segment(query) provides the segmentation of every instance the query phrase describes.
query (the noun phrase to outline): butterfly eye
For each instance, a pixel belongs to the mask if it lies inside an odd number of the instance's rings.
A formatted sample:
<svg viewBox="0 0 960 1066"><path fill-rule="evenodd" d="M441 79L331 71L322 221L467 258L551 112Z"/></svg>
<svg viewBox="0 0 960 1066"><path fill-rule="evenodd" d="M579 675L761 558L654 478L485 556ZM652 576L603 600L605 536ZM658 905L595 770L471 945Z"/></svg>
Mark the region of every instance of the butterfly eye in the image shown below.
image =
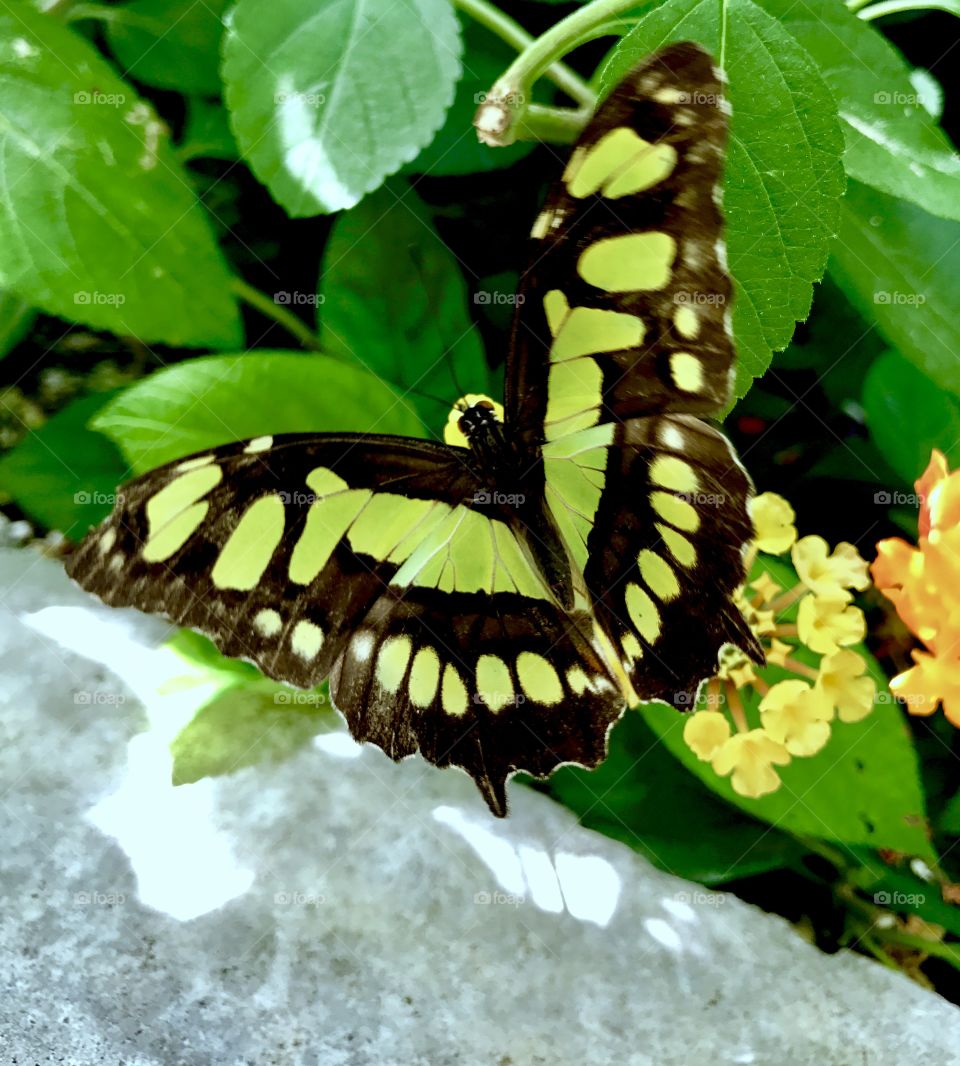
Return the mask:
<svg viewBox="0 0 960 1066"><path fill-rule="evenodd" d="M493 402L483 399L485 400L480 400L474 405L494 412L495 408Z"/></svg>

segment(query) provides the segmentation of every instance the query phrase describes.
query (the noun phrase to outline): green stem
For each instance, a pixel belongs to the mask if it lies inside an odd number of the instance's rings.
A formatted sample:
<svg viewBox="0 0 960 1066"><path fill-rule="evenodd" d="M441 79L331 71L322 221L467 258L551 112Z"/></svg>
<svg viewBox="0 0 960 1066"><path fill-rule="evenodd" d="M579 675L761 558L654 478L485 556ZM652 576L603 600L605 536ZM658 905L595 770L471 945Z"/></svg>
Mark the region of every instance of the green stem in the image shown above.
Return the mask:
<svg viewBox="0 0 960 1066"><path fill-rule="evenodd" d="M851 7L850 10L859 12L859 17L864 20L871 21L887 15L913 11L940 10L956 15L957 11L955 6L935 0L883 0L861 10L865 6L858 2L856 7Z"/></svg>
<svg viewBox="0 0 960 1066"><path fill-rule="evenodd" d="M927 954L942 959L960 970L960 946L927 939L922 937L905 933L895 929L888 930L875 927L870 933L884 942L905 946L920 950Z"/></svg>
<svg viewBox="0 0 960 1066"><path fill-rule="evenodd" d="M238 277L233 277L231 281L231 289L236 296L285 329L300 342L303 347L310 350L320 350L321 346L318 338L299 317L285 307L276 303L275 300Z"/></svg>
<svg viewBox="0 0 960 1066"><path fill-rule="evenodd" d="M622 12L636 7L636 0L593 0L593 2L573 12L552 27L530 44L497 82L515 86L514 91L525 92L557 60L572 50L576 43L594 28ZM586 93L575 97L580 104L595 106L595 96L588 88Z"/></svg>
<svg viewBox="0 0 960 1066"><path fill-rule="evenodd" d="M636 0L593 0L593 2L567 16L529 44L493 85L477 112L474 122L479 137L484 143L494 146L504 146L513 143L520 136L529 136L530 130L523 130L523 118L530 106L528 102L534 82L553 68L559 59L586 40L592 39L602 27L608 32L616 32L612 22L613 17L636 6ZM564 88L580 106L560 126L563 137L568 140L569 129L576 125L582 126L596 105L596 97L591 87L574 75L575 82ZM486 0L466 0L472 4ZM454 0L461 5L465 0Z"/></svg>
<svg viewBox="0 0 960 1066"><path fill-rule="evenodd" d="M147 30L157 31L157 20L127 12L124 7L120 6L115 7L97 3L77 3L65 10L64 15L68 22L90 19L134 25L138 25Z"/></svg>
<svg viewBox="0 0 960 1066"><path fill-rule="evenodd" d="M535 39L513 19L487 0L454 0L454 4L478 23L493 33L511 47L520 52L524 52L533 44ZM555 62L544 73L559 88L572 98L582 102L592 95L589 88L578 75L563 63Z"/></svg>
<svg viewBox="0 0 960 1066"><path fill-rule="evenodd" d="M719 54L718 60L721 71L725 69L726 42L727 34L727 0L719 0L719 25L720 29Z"/></svg>

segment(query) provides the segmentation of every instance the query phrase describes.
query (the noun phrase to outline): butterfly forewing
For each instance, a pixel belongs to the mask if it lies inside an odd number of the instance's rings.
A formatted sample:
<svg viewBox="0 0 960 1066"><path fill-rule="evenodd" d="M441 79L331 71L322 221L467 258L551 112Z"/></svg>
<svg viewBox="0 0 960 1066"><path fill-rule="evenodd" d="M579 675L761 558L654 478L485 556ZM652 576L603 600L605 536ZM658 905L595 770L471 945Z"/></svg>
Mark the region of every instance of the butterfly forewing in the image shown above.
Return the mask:
<svg viewBox="0 0 960 1066"><path fill-rule="evenodd" d="M525 438L551 440L600 422L665 411L711 413L725 404L735 357L729 319L732 287L726 264L721 212L722 166L729 125L722 80L709 55L695 44L670 45L631 72L600 107L575 146L561 180L553 187L533 227L529 265L523 276L507 379L507 418Z"/></svg>
<svg viewBox="0 0 960 1066"><path fill-rule="evenodd" d="M420 750L436 765L459 765L472 775L494 811L506 813L505 780L518 768L544 775L561 762L602 760L608 728L623 710L622 696L590 638L592 619L561 611L505 518L486 513L488 500L461 450L407 439L331 436L264 438L219 448L160 467L124 487L120 505L67 562L70 576L114 606L135 606L205 633L227 655L249 659L271 678L307 688L331 677L331 694L357 739L372 741L396 759Z"/></svg>

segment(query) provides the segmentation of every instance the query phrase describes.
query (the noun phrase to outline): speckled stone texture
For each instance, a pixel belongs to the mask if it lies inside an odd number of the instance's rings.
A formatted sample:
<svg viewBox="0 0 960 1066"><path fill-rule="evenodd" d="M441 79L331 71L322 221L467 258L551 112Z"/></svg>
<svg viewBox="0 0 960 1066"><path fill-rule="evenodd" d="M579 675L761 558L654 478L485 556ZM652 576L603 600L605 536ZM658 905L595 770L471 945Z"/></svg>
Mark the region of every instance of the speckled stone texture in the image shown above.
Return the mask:
<svg viewBox="0 0 960 1066"><path fill-rule="evenodd" d="M186 712L176 696L153 697L166 653L153 650L166 629L155 622L99 608L68 583L57 563L29 549L0 549L0 650L3 878L0 1062L32 1064L413 1066L758 1064L762 1066L892 1066L960 1063L960 1011L902 977L852 953L827 957L801 940L785 922L732 898L660 873L626 847L586 831L550 800L513 785L511 819L495 822L466 777L412 760L396 767L375 750L358 750L341 734L326 735L288 761L173 790L166 745ZM114 658L123 679L97 660Z"/></svg>

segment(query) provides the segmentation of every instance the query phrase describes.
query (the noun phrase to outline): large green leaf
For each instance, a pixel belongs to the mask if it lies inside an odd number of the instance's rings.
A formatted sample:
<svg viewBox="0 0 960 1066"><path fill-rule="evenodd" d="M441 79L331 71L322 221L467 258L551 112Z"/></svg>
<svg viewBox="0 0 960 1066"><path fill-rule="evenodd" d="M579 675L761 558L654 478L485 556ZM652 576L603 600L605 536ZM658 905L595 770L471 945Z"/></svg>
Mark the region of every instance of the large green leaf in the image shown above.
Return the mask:
<svg viewBox="0 0 960 1066"><path fill-rule="evenodd" d="M461 43L456 19L448 0L277 0L269 5L257 0L241 0L233 10L225 42L223 73L233 128L242 153L258 177L291 216L304 216L351 207L426 146L442 124L460 73Z"/></svg>
<svg viewBox="0 0 960 1066"><path fill-rule="evenodd" d="M177 345L226 347L242 340L238 311L228 288L228 274L204 215L168 144L165 128L155 114L82 37L24 3L11 2L0 15L0 284L43 310L99 328Z"/></svg>
<svg viewBox="0 0 960 1066"><path fill-rule="evenodd" d="M854 649L866 660L869 672L877 682L878 696L871 714L858 723L833 722L830 740L815 756L793 759L788 766L776 768L783 782L778 790L756 800L736 794L728 777L719 777L708 763L700 761L683 740L684 718L670 707L651 703L642 708L645 719L667 748L714 792L745 812L789 833L903 852L935 863L938 859L930 843L916 751L901 710L888 691L882 668L861 645ZM785 589L797 581L790 567L767 556L758 565ZM757 724L758 693L754 690L742 690L749 723ZM765 677L778 680L792 675L768 665ZM781 622L795 621L797 605L777 616ZM817 659L800 648L794 657L811 665Z"/></svg>
<svg viewBox="0 0 960 1066"><path fill-rule="evenodd" d="M831 272L866 318L874 321L893 346L940 386L960 395L960 366L956 354L960 349L960 321L954 311L956 278L960 275L960 225L936 218L903 201L892 198L852 181L842 202L840 234L832 249Z"/></svg>
<svg viewBox="0 0 960 1066"><path fill-rule="evenodd" d="M648 13L614 50L600 78L607 91L644 55L669 42L693 39L719 54L721 9L727 12L725 65L733 108L731 140L725 182L728 257L736 288L733 325L739 354L736 396L743 396L753 380L767 369L772 353L788 345L796 322L809 314L813 284L825 271L829 244L836 231L838 204L844 181L841 163L843 140L832 97L809 55L777 21L750 0L731 0L723 6L712 0L677 0Z"/></svg>
<svg viewBox="0 0 960 1066"><path fill-rule="evenodd" d="M418 435L419 420L391 389L368 373L327 356L259 351L255 354L217 356L192 360L161 371L133 385L112 401L94 421L93 426L117 443L138 473L195 451L225 443L271 433L352 431Z"/></svg>
<svg viewBox="0 0 960 1066"><path fill-rule="evenodd" d="M889 194L907 199L936 215L960 220L960 158L934 119L926 111L911 77L911 68L877 30L847 9L843 3L818 0L757 0L770 14L774 15L813 57L838 104L847 146L844 162L848 175Z"/></svg>
<svg viewBox="0 0 960 1066"><path fill-rule="evenodd" d="M107 38L111 49L128 76L146 84L183 93L220 94L219 65L220 42L223 30L222 15L231 0L133 0L129 3L112 6L107 24Z"/></svg>
<svg viewBox="0 0 960 1066"><path fill-rule="evenodd" d="M440 433L459 390L482 392L488 389L488 372L480 339L468 316L466 287L457 262L438 236L421 202L410 188L399 181L372 195L337 220L326 248L321 281L321 338L324 349L354 360L399 389L407 404L418 410L433 433ZM418 388L449 402L439 403L417 392Z"/></svg>
<svg viewBox="0 0 960 1066"><path fill-rule="evenodd" d="M32 431L14 448L0 458L0 486L26 513L46 527L60 530L69 537L78 539L110 512L115 501L115 490L128 474L129 468L116 445L105 436L86 427L91 419L113 397L113 393L87 396L74 401L36 430Z"/></svg>
<svg viewBox="0 0 960 1066"><path fill-rule="evenodd" d="M932 448L937 447L949 455L960 441L960 406L951 395L943 391L928 377L897 353L889 352L880 357L869 369L863 387L863 405L871 435L884 457L906 483L913 483L927 466Z"/></svg>
<svg viewBox="0 0 960 1066"><path fill-rule="evenodd" d="M718 884L781 867L802 851L788 836L733 810L696 780L664 749L638 712L629 711L611 733L609 755L599 767L590 771L575 767L561 767L550 778L545 788L556 799L573 809L583 824L630 845L661 868L678 876L710 884Z"/></svg>
<svg viewBox="0 0 960 1066"><path fill-rule="evenodd" d="M485 93L515 57L515 53L502 41L488 30L469 19L461 18L461 28L463 39L463 74L457 86L455 98L442 127L429 144L405 170L435 177L468 174L509 166L534 148L531 143L518 142L505 148L492 148L480 142L473 126L474 114Z"/></svg>

